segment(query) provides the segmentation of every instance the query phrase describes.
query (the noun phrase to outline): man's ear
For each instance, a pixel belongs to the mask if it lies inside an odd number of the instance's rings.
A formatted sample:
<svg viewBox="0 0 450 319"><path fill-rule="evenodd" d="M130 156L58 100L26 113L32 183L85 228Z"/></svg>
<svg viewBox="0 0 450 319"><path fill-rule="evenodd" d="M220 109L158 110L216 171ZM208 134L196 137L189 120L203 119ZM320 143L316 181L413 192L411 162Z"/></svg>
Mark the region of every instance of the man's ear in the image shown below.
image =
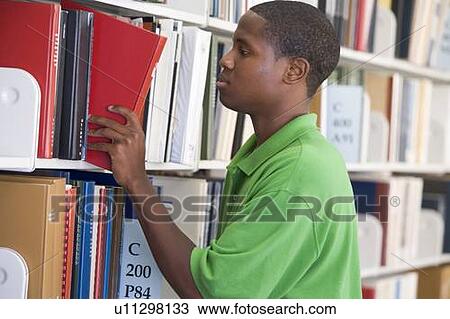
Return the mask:
<svg viewBox="0 0 450 319"><path fill-rule="evenodd" d="M308 61L306 59L297 57L298 58L291 58L287 67L286 71L283 76L283 81L287 84L295 84L307 79L310 69L310 65Z"/></svg>

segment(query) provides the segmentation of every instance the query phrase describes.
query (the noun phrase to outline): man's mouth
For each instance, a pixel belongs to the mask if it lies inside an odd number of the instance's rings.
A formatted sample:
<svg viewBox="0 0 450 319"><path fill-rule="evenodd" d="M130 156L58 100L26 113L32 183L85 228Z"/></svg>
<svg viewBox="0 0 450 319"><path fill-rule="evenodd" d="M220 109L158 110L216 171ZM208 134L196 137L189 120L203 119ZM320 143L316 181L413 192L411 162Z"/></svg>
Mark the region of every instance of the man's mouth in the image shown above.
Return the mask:
<svg viewBox="0 0 450 319"><path fill-rule="evenodd" d="M216 84L218 88L222 88L228 85L229 83L229 81L222 75L224 74L220 74L216 83Z"/></svg>

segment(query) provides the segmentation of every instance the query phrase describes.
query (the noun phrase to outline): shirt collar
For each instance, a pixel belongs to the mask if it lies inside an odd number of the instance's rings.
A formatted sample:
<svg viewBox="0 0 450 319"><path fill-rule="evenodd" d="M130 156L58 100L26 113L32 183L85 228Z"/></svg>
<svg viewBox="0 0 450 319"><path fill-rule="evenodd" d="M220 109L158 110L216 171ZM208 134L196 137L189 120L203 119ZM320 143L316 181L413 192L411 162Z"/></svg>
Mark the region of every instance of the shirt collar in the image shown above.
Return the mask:
<svg viewBox="0 0 450 319"><path fill-rule="evenodd" d="M317 128L316 124L317 116L315 113L309 113L295 118L286 124L265 141L263 144L256 148L256 137L254 133L242 147L241 147L227 167L227 169L236 166L240 168L246 175L250 175L262 164L268 159L280 151L308 130Z"/></svg>

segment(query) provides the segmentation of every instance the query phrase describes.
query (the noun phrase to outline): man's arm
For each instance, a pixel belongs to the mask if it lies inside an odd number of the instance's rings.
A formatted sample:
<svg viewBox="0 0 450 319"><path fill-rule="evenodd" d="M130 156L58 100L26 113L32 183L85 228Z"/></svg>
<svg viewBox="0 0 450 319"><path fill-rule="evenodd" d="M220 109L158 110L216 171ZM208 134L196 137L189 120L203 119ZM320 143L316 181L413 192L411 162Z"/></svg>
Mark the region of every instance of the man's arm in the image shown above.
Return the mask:
<svg viewBox="0 0 450 319"><path fill-rule="evenodd" d="M145 168L145 137L138 119L136 115L128 109L120 106L115 106L109 110L126 117L127 123L122 125L115 121L101 117L90 117L89 122L103 126L103 128L88 132L92 136L107 137L112 143L99 143L87 145L89 149L107 152L111 158L113 174L118 184L124 187L133 200L139 220L157 264L167 280L181 298L202 298L193 280L190 269L190 261L191 253L195 246L191 240L176 226L164 205L163 205L146 175Z"/></svg>

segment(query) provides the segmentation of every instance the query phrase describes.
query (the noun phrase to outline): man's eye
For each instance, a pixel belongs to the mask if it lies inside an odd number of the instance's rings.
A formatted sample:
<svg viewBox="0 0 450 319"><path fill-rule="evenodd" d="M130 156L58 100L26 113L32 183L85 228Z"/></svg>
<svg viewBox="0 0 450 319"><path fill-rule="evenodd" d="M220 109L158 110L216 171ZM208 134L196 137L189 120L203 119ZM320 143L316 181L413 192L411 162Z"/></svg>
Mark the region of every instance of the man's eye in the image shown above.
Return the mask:
<svg viewBox="0 0 450 319"><path fill-rule="evenodd" d="M240 47L239 52L240 54L244 56L247 56L249 53L249 51L241 48Z"/></svg>

